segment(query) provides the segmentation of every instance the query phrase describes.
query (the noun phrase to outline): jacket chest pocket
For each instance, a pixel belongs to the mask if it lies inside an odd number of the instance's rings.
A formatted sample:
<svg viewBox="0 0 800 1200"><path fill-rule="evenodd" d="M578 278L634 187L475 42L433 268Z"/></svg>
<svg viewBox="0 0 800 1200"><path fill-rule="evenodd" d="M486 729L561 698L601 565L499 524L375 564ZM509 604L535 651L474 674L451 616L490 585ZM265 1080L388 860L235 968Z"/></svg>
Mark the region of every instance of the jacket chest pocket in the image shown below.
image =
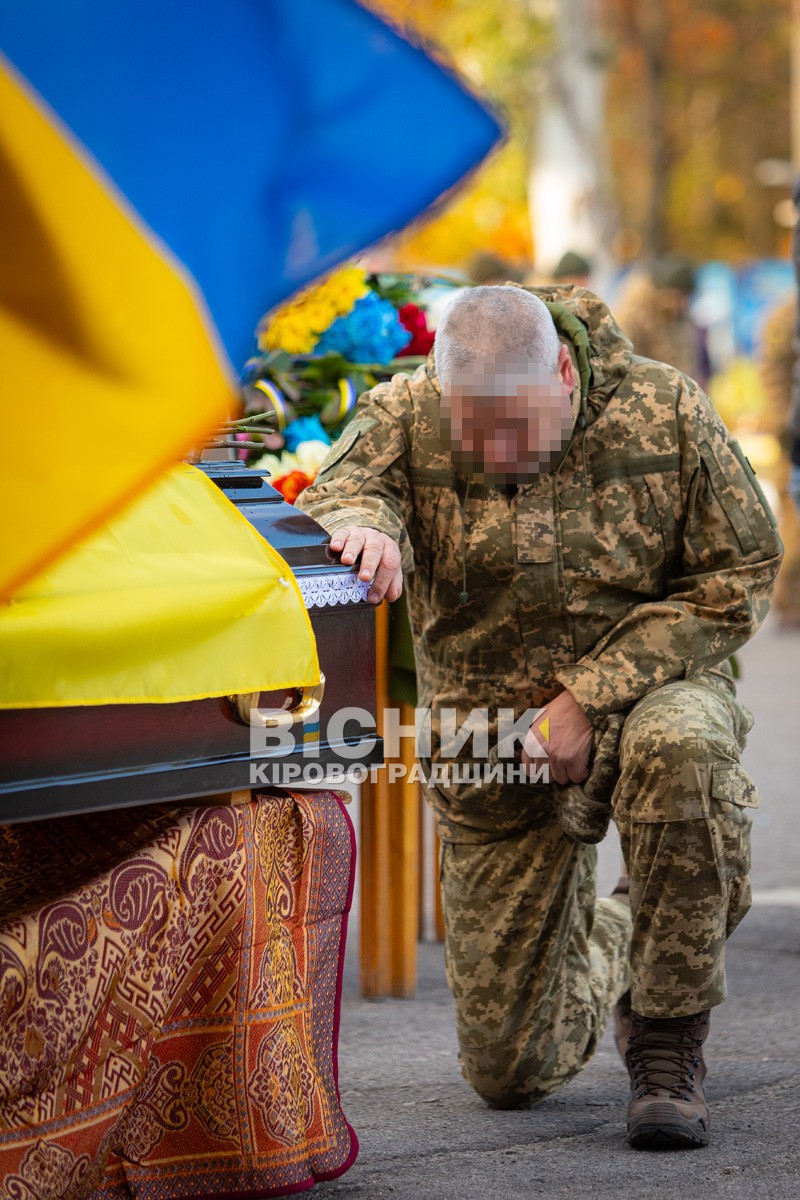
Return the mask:
<svg viewBox="0 0 800 1200"><path fill-rule="evenodd" d="M634 472L629 462L625 471L614 472L612 464L605 465L605 469L593 470L593 485L588 503L579 509L565 511L562 517L565 560L573 570L589 579L643 595L662 596L665 590L669 564L675 559L677 552L676 538L678 515L675 499L678 494L678 470Z"/></svg>
<svg viewBox="0 0 800 1200"><path fill-rule="evenodd" d="M635 575L661 566L664 561L664 545L658 511L645 475L637 478L609 479L596 488L596 511L597 523L595 529L600 558L616 566L622 573Z"/></svg>

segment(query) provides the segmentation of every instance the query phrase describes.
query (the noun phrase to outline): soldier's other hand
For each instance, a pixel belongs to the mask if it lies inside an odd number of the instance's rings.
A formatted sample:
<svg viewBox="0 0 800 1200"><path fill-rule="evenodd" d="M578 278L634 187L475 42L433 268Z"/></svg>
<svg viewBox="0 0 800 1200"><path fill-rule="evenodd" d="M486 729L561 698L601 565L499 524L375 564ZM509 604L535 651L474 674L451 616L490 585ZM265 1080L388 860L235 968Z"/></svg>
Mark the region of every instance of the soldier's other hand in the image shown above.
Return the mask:
<svg viewBox="0 0 800 1200"><path fill-rule="evenodd" d="M354 564L360 554L361 560L358 574L361 581L372 581L367 600L377 605L385 596L388 601L396 600L402 593L403 583L400 548L388 535L367 527L347 526L336 531L331 537L330 545L332 550L341 554L341 561L346 565Z"/></svg>
<svg viewBox="0 0 800 1200"><path fill-rule="evenodd" d="M589 776L589 763L595 730L583 711L568 691L564 691L545 706L532 729L538 742L547 749L550 780L565 785L572 783L582 784ZM549 718L549 738L545 740L542 727L545 718ZM529 766L533 763L523 744L522 761Z"/></svg>

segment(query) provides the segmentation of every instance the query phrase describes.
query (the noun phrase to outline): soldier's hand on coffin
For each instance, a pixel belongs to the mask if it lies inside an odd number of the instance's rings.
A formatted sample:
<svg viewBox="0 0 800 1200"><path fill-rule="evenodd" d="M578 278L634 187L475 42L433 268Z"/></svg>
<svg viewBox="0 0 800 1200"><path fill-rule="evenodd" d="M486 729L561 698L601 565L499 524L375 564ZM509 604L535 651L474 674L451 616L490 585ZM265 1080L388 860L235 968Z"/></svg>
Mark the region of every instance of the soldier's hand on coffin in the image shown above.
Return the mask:
<svg viewBox="0 0 800 1200"><path fill-rule="evenodd" d="M581 708L566 689L544 707L542 714L531 728L531 733L548 752L549 773L550 781L565 785L571 783L581 784L589 777L589 763L594 734L593 726ZM534 763L523 743L522 760L527 766ZM549 738L545 737L542 727L545 719L549 719Z"/></svg>
<svg viewBox="0 0 800 1200"><path fill-rule="evenodd" d="M348 526L336 531L331 537L330 546L333 551L341 552L341 561L346 565L353 564L360 555L359 579L372 582L367 601L377 604L385 597L390 601L396 600L402 594L403 582L400 550L397 543L385 534L368 527Z"/></svg>

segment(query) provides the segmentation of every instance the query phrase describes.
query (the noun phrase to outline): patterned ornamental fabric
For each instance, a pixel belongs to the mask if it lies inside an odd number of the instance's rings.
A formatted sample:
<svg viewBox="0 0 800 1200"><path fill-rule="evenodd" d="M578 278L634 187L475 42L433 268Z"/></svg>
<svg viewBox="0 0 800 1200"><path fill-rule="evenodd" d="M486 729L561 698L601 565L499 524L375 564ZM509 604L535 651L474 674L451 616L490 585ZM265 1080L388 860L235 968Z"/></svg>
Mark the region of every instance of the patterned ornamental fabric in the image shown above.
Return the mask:
<svg viewBox="0 0 800 1200"><path fill-rule="evenodd" d="M150 807L0 828L0 1196L22 1200L168 1200L201 1195L279 1196L344 1173L355 1159L358 1143L339 1106L336 1050L344 937L352 891L353 831L336 792L264 794L243 805Z"/></svg>
<svg viewBox="0 0 800 1200"><path fill-rule="evenodd" d="M591 377L572 396L577 423L559 469L523 486L509 499L500 489L468 482L457 474L438 431L439 385L432 356L412 376L398 375L361 396L352 421L324 460L315 483L297 503L330 531L348 524L376 527L400 542L415 646L420 705L433 711L433 762L439 754L438 711L454 708L459 725L476 705L490 709L490 742L494 742L497 708L538 708L566 687L596 725L671 680L695 675L720 663L747 640L765 617L782 550L774 518L747 461L698 384L668 365L636 357L605 304L586 289L569 286L529 289L549 304L561 336L579 368L587 355ZM531 785L465 785L427 789L444 839L479 842L527 826Z"/></svg>

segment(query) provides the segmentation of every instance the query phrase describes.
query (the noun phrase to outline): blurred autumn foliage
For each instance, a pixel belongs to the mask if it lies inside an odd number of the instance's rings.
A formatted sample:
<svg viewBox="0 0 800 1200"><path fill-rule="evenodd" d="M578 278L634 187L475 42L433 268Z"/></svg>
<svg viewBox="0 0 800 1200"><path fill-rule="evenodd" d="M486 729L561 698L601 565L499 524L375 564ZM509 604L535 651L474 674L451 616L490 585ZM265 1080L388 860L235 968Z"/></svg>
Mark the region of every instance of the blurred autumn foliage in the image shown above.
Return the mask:
<svg viewBox="0 0 800 1200"><path fill-rule="evenodd" d="M756 166L765 159L788 159L790 143L790 42L791 0L604 0L604 18L609 49L607 79L607 124L618 205L624 226L639 232L645 254L677 250L701 259L772 255L782 249L784 235L773 219L773 207L788 191L757 183Z"/></svg>
<svg viewBox="0 0 800 1200"><path fill-rule="evenodd" d="M573 9L595 27L605 75L607 157L612 169L596 186L603 189L618 232L613 248L617 257L650 256L674 249L699 259L720 258L728 261L783 252L786 234L772 216L776 203L788 195L785 183L758 181L756 167L763 160L789 158L790 34L792 0L573 0ZM533 255L527 193L537 122L544 106L555 102L547 87L548 64L561 52L555 31L559 0L370 0L371 6L415 40L431 41L482 95L499 103L510 124L509 142L482 167L443 214L398 239L393 247L397 267L462 264L477 250L490 250L524 265ZM420 121L435 120L435 114L420 113ZM409 148L409 169L413 169L413 147Z"/></svg>

